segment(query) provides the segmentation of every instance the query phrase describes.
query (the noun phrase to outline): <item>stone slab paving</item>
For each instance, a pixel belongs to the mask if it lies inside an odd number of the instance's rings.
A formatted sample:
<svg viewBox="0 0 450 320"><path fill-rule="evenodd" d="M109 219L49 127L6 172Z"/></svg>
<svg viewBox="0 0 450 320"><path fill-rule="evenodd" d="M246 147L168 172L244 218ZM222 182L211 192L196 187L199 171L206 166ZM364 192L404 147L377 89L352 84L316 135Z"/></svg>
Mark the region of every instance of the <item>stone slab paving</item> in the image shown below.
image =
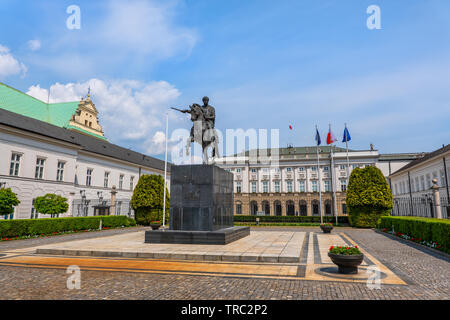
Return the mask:
<svg viewBox="0 0 450 320"><path fill-rule="evenodd" d="M80 256L105 257L149 258L168 259L179 259L209 261L253 262L269 262L292 263L299 262L300 254L305 234L304 232L264 232L252 231L249 236L226 245L203 245L181 244L154 244L144 243L145 233L139 232L116 235L99 239L88 239L40 246L36 248L36 254L46 254Z"/></svg>
<svg viewBox="0 0 450 320"><path fill-rule="evenodd" d="M394 240L370 230L357 230L349 228L337 228L333 231L343 232L345 241L353 241L369 255L372 263L381 263L405 280L406 285L384 284L378 289L371 289L363 282L348 282L332 280L311 281L301 277L286 279L275 277L260 278L256 277L206 275L202 274L123 272L112 271L107 269L91 270L81 270L81 290L68 290L66 284L68 276L64 267L46 266L39 268L31 266L16 266L1 263L6 258L7 260L12 248L7 248L8 254L4 257L0 257L0 285L3 299L181 299L186 300L209 299L258 299L317 300L365 299L376 300L435 299L450 300L450 258L434 255L426 250L420 250L403 242ZM220 268L227 271L227 264L234 267L236 272L244 271L254 273L254 267L259 263L201 262L192 261L189 263L208 264L212 270ZM259 231L305 233L310 241L315 233L320 234L319 228L280 228L254 228ZM50 259L73 258L69 257L26 255L37 246L35 242L25 245L28 240L23 240L16 258L44 257ZM258 272L275 273L275 267L279 267L278 272L292 275L294 270L286 267L301 267L301 263L288 265L264 263L265 267ZM303 264L314 263L314 242L309 241L301 254ZM119 264L118 258L98 258L77 256L72 259L103 260ZM0 244L0 253L5 253ZM149 259L147 263L157 261Z"/></svg>

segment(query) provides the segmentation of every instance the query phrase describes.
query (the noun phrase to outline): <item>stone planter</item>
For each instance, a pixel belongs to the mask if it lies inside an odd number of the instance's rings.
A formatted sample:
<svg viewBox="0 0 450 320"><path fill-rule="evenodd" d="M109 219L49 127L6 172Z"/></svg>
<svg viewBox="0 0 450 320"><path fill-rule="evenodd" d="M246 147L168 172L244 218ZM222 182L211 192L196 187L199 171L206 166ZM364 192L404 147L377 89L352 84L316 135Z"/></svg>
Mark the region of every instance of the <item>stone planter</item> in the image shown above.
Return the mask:
<svg viewBox="0 0 450 320"><path fill-rule="evenodd" d="M154 230L158 230L161 226L163 224L150 224L150 225L153 231Z"/></svg>
<svg viewBox="0 0 450 320"><path fill-rule="evenodd" d="M333 226L323 225L321 225L320 228L322 229L323 233L330 233L333 228Z"/></svg>
<svg viewBox="0 0 450 320"><path fill-rule="evenodd" d="M339 272L339 273L346 274L357 274L358 272L358 266L362 263L364 256L364 254L354 255L346 255L334 254L329 252L328 255L333 262L334 263L338 266Z"/></svg>

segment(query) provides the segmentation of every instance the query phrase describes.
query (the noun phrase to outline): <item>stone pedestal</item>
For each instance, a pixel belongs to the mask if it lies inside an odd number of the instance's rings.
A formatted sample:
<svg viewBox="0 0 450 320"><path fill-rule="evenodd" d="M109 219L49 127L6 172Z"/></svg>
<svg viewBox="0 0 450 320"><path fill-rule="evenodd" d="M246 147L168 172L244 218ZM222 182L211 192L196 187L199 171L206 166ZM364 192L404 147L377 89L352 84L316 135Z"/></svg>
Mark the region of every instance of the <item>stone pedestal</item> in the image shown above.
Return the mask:
<svg viewBox="0 0 450 320"><path fill-rule="evenodd" d="M170 230L158 230L146 231L145 243L184 243L225 244L249 235L249 227L233 227L233 174L213 165L181 165L171 167L170 218Z"/></svg>

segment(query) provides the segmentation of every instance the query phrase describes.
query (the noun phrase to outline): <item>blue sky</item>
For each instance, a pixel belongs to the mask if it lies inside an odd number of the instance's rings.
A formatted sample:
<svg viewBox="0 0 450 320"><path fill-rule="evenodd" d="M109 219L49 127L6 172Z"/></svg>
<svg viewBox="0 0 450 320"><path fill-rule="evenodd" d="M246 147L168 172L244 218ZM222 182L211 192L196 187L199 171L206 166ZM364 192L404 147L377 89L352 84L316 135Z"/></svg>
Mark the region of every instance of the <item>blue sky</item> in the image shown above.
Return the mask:
<svg viewBox="0 0 450 320"><path fill-rule="evenodd" d="M51 86L51 101L73 100L85 94L90 84L93 99L100 111L100 121L110 142L161 157L164 149L164 111L171 106L186 106L208 95L217 113L216 127L223 131L227 129L250 128L280 129L280 145L314 145L314 128L317 123L324 141L330 123L335 134L341 141L344 123L348 124L352 139L349 148L368 149L371 142L381 153L432 151L450 142L450 18L450 4L447 0L387 1L376 0L340 1L336 0L296 1L235 0L123 1L20 1L2 0L0 7L0 81L44 100ZM81 30L69 30L66 26L66 8L74 3L81 8ZM366 25L368 5L377 4L381 10L381 30L369 30ZM190 121L183 115L170 113L170 129L190 128Z"/></svg>

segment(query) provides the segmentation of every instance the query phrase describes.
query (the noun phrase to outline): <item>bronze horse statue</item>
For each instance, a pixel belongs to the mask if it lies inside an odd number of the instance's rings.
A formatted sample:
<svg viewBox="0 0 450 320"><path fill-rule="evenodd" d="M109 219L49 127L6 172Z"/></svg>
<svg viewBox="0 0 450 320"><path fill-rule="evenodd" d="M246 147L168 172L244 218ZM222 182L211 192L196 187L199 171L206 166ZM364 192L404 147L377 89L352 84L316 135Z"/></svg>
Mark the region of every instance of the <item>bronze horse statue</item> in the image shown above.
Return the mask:
<svg viewBox="0 0 450 320"><path fill-rule="evenodd" d="M193 124L190 135L186 141L186 155L189 156L190 152L191 143L196 142L202 146L203 156L203 164L213 164L215 158L220 157L218 146L218 136L214 126L215 113L213 114L213 118L208 119L204 116L208 111L207 107L211 108L206 102L204 107L201 106L195 103L189 106L190 110L183 110L172 108L173 109L185 113L190 113ZM207 152L210 147L212 148L212 161L209 161Z"/></svg>

